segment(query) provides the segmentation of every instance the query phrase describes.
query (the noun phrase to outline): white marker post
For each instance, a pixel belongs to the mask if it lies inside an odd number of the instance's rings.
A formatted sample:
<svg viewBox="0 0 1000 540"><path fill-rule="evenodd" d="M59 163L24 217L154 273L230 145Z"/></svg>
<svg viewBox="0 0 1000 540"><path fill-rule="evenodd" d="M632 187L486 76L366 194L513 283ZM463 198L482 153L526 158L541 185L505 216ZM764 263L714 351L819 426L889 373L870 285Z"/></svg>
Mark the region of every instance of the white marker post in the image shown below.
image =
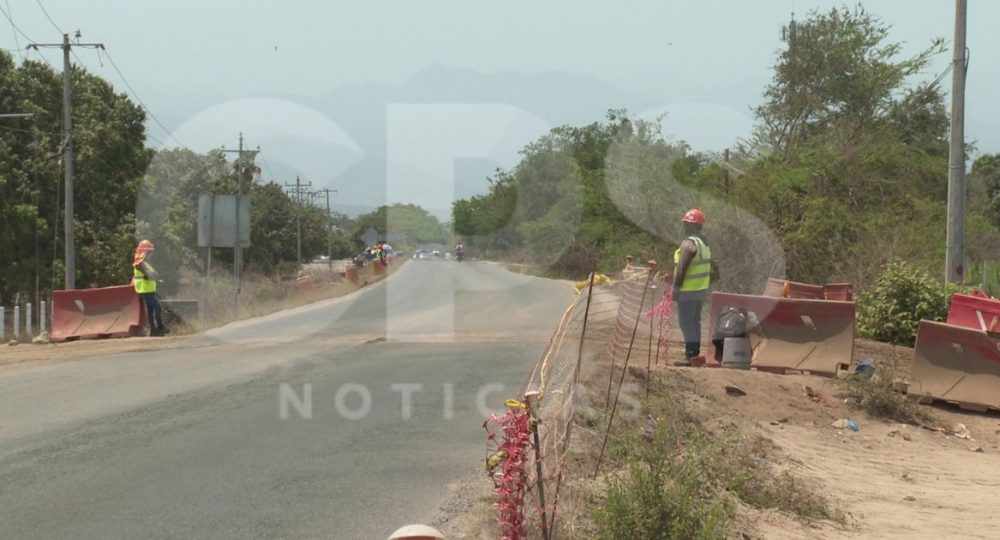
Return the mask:
<svg viewBox="0 0 1000 540"><path fill-rule="evenodd" d="M33 307L31 302L26 303L26 308L25 325L28 339L32 339L34 335L33 332Z"/></svg>
<svg viewBox="0 0 1000 540"><path fill-rule="evenodd" d="M13 340L19 340L20 336L20 306L14 306L13 317Z"/></svg>
<svg viewBox="0 0 1000 540"><path fill-rule="evenodd" d="M46 303L44 300L40 302L40 315L39 319L40 333L45 333L47 328L47 314Z"/></svg>
<svg viewBox="0 0 1000 540"><path fill-rule="evenodd" d="M6 309L4 307L0 307L0 341L5 340L5 313Z"/></svg>

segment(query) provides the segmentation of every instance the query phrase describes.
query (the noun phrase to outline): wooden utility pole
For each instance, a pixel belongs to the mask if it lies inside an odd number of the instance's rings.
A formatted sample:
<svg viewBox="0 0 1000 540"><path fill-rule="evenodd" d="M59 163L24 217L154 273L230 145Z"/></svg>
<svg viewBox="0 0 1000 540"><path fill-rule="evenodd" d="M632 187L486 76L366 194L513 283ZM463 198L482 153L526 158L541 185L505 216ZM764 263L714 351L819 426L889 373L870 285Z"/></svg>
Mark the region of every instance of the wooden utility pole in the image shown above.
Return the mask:
<svg viewBox="0 0 1000 540"><path fill-rule="evenodd" d="M297 207L296 217L297 225L297 264L300 268L302 264L301 255L301 220L303 201L303 195L307 192L303 189L312 186L311 182L302 183L300 177L297 175L295 183L293 184L286 183L285 186L291 188Z"/></svg>
<svg viewBox="0 0 1000 540"><path fill-rule="evenodd" d="M103 44L97 43L71 43L68 34L64 34L62 44L29 44L28 48L32 49L57 47L62 49L64 66L63 75L63 133L64 155L63 154L65 184L64 195L64 209L65 282L64 286L67 290L75 288L75 242L74 221L75 217L74 198L74 166L72 132L72 68L70 60L72 47L104 48ZM79 31L75 37L80 38Z"/></svg>
<svg viewBox="0 0 1000 540"><path fill-rule="evenodd" d="M948 203L946 252L946 276L946 282L961 283L964 279L965 190L965 150L964 143L965 85L967 70L966 30L967 12L967 0L956 0L955 33L953 48L950 143L949 154Z"/></svg>
<svg viewBox="0 0 1000 540"><path fill-rule="evenodd" d="M327 232L327 248L328 271L332 271L332 232L333 232L331 211L330 202L330 193L337 193L337 190L328 188L324 188L316 191L317 194L324 193L326 198Z"/></svg>
<svg viewBox="0 0 1000 540"><path fill-rule="evenodd" d="M235 163L235 169L237 180L235 227L234 264L234 278L235 282L234 299L234 304L235 320L239 320L239 298L241 291L242 251L240 228L240 216L241 200L243 192L243 177L245 173L245 154L249 155L252 160L259 151L259 147L254 151L244 150L244 140L242 132L240 132L238 149L234 151L223 148L222 152L236 152L238 156Z"/></svg>

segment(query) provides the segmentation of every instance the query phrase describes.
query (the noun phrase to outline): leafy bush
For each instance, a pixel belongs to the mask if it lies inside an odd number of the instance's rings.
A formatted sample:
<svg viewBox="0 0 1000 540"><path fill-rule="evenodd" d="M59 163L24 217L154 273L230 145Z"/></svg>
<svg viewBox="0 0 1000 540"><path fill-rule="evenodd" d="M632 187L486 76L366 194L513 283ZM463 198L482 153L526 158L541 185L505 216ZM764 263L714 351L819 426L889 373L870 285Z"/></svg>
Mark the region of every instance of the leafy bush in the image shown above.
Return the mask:
<svg viewBox="0 0 1000 540"><path fill-rule="evenodd" d="M621 472L608 475L604 499L593 515L597 530L595 537L605 539L629 538L646 539L726 538L730 532L740 504L760 509L773 509L788 513L805 522L824 519L843 523L844 517L819 491L787 471L779 472L771 462L766 441L758 438L746 438L734 425L723 429L721 433L712 433L676 398L663 391L658 381L656 391L646 403L651 413L658 418L652 440L639 436L637 426L630 422L624 436L618 437L611 453L612 459L625 466Z"/></svg>
<svg viewBox="0 0 1000 540"><path fill-rule="evenodd" d="M859 296L858 331L864 337L885 342L909 346L914 346L917 328L920 320L944 321L947 317L951 296L962 289L954 286L944 286L924 271L920 270L901 260L892 260L887 265L872 290Z"/></svg>
<svg viewBox="0 0 1000 540"><path fill-rule="evenodd" d="M736 509L735 501L721 490L713 466L713 458L718 457L709 438L700 435L686 441L686 449L680 453L675 446L679 430L665 423L660 425L652 441L631 449L636 452L629 462L628 471L619 475L608 475L605 503L594 512L594 520L598 527L596 537L600 539L726 539ZM689 435L694 433L684 430Z"/></svg>

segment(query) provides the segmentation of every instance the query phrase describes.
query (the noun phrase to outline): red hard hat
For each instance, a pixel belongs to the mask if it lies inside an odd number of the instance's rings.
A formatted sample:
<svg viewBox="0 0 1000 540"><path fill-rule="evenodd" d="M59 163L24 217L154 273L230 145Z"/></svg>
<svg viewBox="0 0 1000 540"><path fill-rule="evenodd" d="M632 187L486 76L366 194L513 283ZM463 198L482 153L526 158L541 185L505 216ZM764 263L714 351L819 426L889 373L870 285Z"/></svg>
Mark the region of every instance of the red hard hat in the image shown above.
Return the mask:
<svg viewBox="0 0 1000 540"><path fill-rule="evenodd" d="M691 223L701 225L705 225L705 218L704 214L701 210L697 209L690 209L682 218L681 222L687 223Z"/></svg>

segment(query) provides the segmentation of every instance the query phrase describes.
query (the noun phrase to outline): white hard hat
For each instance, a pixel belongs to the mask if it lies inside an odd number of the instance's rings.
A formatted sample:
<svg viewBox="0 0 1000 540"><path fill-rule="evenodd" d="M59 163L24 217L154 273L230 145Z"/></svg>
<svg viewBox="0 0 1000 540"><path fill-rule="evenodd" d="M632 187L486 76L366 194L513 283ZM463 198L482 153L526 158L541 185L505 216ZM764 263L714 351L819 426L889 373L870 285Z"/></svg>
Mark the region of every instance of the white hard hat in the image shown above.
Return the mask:
<svg viewBox="0 0 1000 540"><path fill-rule="evenodd" d="M432 527L420 524L412 524L400 528L393 533L388 540L445 540L445 537L439 531Z"/></svg>

